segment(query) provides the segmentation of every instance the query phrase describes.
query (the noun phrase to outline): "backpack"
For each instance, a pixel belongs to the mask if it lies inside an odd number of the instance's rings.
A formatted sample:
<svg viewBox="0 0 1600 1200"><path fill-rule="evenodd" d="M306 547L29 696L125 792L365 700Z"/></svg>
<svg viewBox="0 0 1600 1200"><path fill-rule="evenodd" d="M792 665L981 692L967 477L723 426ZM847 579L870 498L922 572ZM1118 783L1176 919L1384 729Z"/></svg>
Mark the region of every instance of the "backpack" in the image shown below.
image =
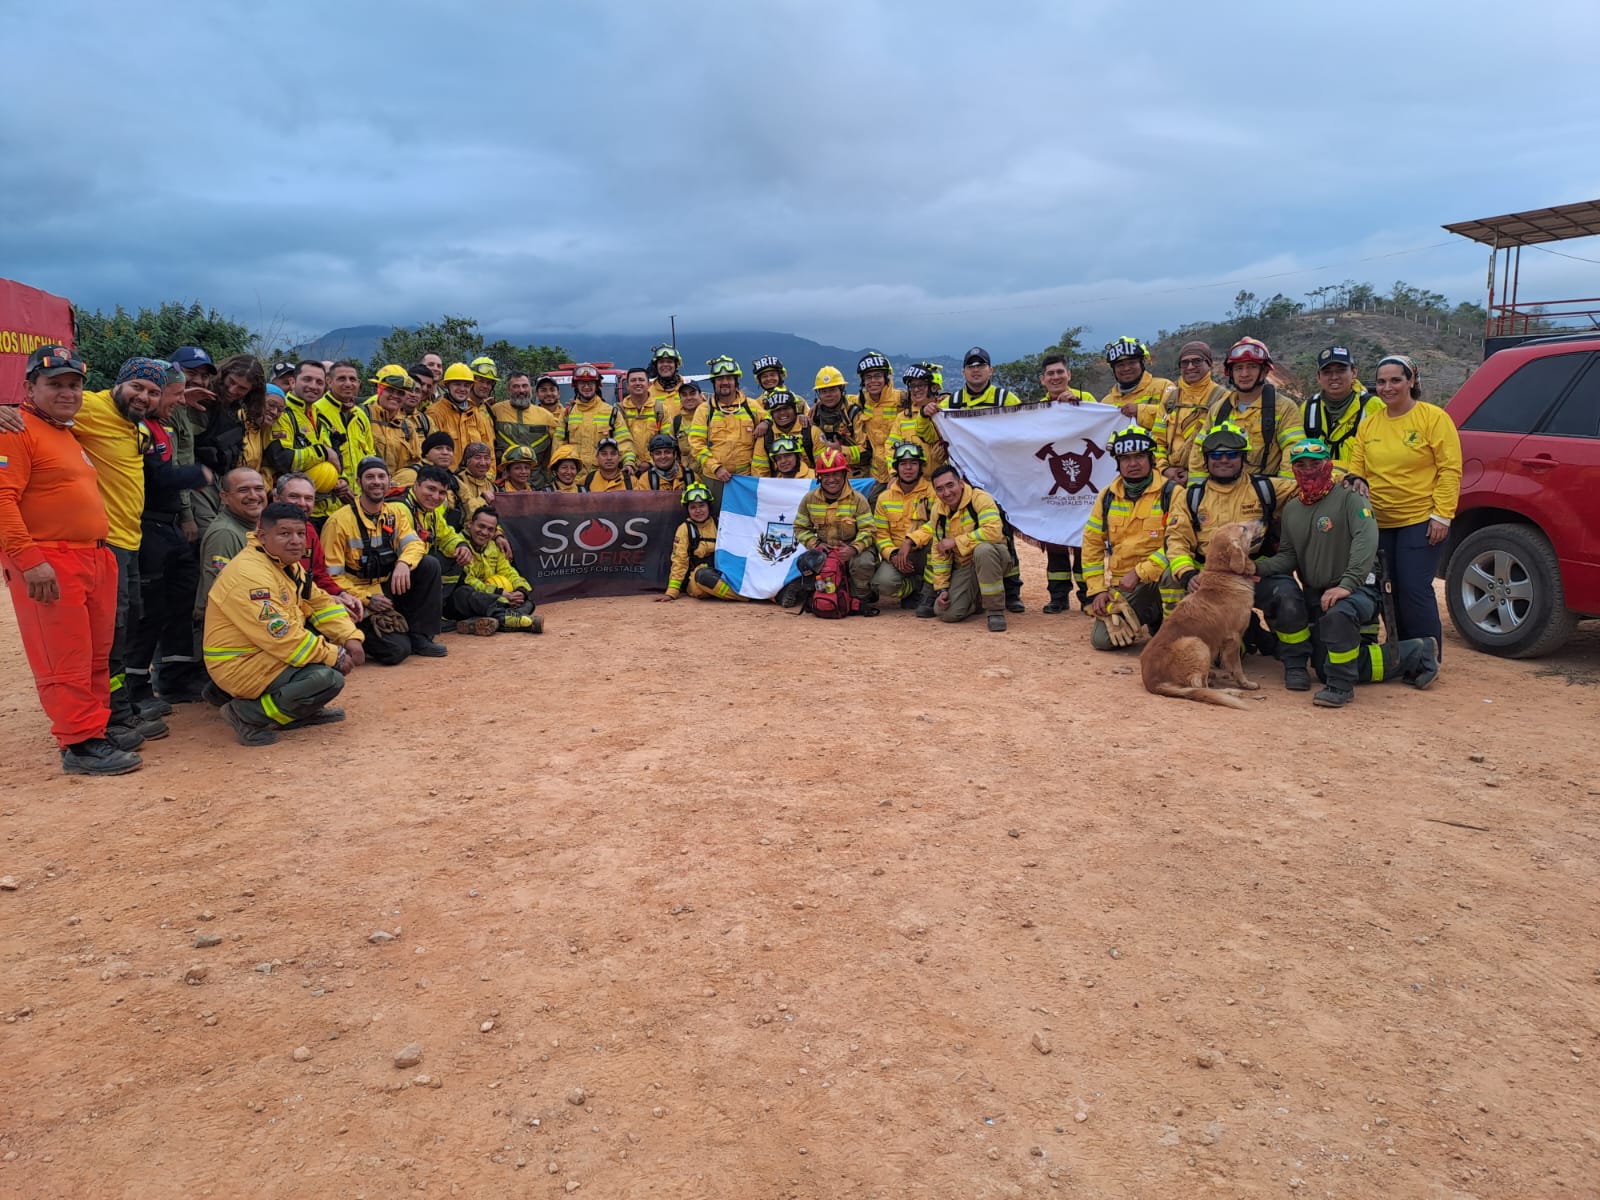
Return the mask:
<svg viewBox="0 0 1600 1200"><path fill-rule="evenodd" d="M1277 553L1277 539L1274 535L1273 525L1277 496L1272 480L1265 475L1253 474L1249 476L1256 492L1262 509L1261 519L1265 530L1260 554L1269 555ZM1202 479L1187 486L1187 505L1192 525L1197 531L1200 526L1200 504L1205 492L1206 480Z"/></svg>
<svg viewBox="0 0 1600 1200"><path fill-rule="evenodd" d="M853 615L876 615L877 610L864 604L850 592L848 569L836 549L808 551L799 558L801 599L796 615L809 611L823 619L838 619Z"/></svg>
<svg viewBox="0 0 1600 1200"><path fill-rule="evenodd" d="M1102 490L1100 504L1100 517L1103 533L1104 555L1106 561L1110 559L1113 547L1109 526L1110 506L1113 498L1111 488L1107 487ZM1162 485L1159 507L1164 521L1170 510L1171 498L1178 485L1175 481L1168 480ZM1191 504L1192 511L1198 507L1198 497Z"/></svg>
<svg viewBox="0 0 1600 1200"><path fill-rule="evenodd" d="M1261 451L1263 468L1275 440L1277 416L1276 407L1276 389L1274 384L1267 383L1263 385L1261 400ZM1220 406L1215 424L1220 424L1231 419L1235 412L1231 393Z"/></svg>

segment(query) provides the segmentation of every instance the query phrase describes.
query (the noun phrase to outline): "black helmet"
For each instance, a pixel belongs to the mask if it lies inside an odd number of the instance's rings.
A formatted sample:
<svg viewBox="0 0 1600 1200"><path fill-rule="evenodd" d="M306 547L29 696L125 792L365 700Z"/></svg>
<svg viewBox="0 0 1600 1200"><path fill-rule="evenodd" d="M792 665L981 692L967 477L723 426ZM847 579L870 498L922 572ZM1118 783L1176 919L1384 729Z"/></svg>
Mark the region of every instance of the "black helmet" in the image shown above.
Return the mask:
<svg viewBox="0 0 1600 1200"><path fill-rule="evenodd" d="M1149 433L1143 428L1137 425L1132 425L1113 434L1108 447L1113 456L1140 454L1154 454L1155 442Z"/></svg>
<svg viewBox="0 0 1600 1200"><path fill-rule="evenodd" d="M863 376L868 372L874 370L881 370L892 373L892 367L887 357L875 351L869 351L858 360L857 371L859 377Z"/></svg>
<svg viewBox="0 0 1600 1200"><path fill-rule="evenodd" d="M670 435L663 433L658 433L650 437L647 448L650 453L660 450L678 450L678 445L676 439Z"/></svg>
<svg viewBox="0 0 1600 1200"><path fill-rule="evenodd" d="M797 397L785 388L780 387L771 391L761 398L763 403L769 411L776 408L786 406L795 407L798 411L799 405Z"/></svg>
<svg viewBox="0 0 1600 1200"><path fill-rule="evenodd" d="M781 360L776 355L763 355L754 359L752 366L752 374L758 378L762 372L774 369L778 371L780 376L780 387L786 379L786 370Z"/></svg>

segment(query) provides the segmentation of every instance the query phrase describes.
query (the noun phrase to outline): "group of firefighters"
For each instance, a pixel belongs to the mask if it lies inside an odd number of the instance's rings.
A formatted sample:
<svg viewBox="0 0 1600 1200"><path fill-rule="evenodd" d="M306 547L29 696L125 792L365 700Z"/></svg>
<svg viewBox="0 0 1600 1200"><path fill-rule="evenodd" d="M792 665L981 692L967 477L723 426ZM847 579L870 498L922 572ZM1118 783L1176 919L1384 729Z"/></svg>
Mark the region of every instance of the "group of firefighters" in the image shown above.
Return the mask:
<svg viewBox="0 0 1600 1200"><path fill-rule="evenodd" d="M173 704L209 700L247 746L271 744L281 731L343 719L331 702L356 666L446 655L439 633L540 632L531 584L517 569L493 502L504 492L674 490L686 505L663 598L740 598L713 565L722 487L735 475L815 479L795 518L795 539L816 557L832 556L864 612L895 604L951 623L982 611L992 632L1023 608L1014 532L996 502L952 466L933 420L938 411L1018 407L1022 399L994 381L990 354L976 346L964 355L961 386L947 393L937 364L911 364L896 386L888 357L870 351L857 363L858 391L831 365L817 373L809 405L790 389L783 363L767 355L751 364L758 395L744 391L741 365L725 355L709 362L710 397L683 376L676 348L656 346L648 367L628 370L613 404L602 396L602 372L585 363L571 371L573 398L563 404L557 378L514 373L503 384L491 359L444 365L437 354L375 371L369 399L354 362L262 364L243 354L217 363L199 346L125 362L107 392L84 392L86 366L69 349L51 344L29 356L24 404L0 411L0 558L30 663L68 774L119 774L139 767L141 744L166 735ZM1080 546L1047 546L1048 613L1085 610L1097 650L1134 645L1196 584L1212 529L1252 518L1264 528L1252 648L1280 658L1289 690L1309 690L1312 668L1324 681L1317 704L1349 704L1354 682L1400 677L1424 688L1437 675L1440 628L1430 582L1459 487L1460 443L1444 410L1421 402L1415 362L1397 355L1378 363L1376 397L1359 385L1349 351L1331 346L1319 356L1319 391L1303 408L1274 389L1267 346L1247 337L1228 350L1221 384L1205 343L1183 346L1176 383L1151 374L1147 347L1124 337L1104 350L1116 384L1104 398L1131 422L1111 440L1119 477L1099 495ZM1039 375L1047 403L1084 403L1063 357L1046 356ZM1394 598L1380 643L1379 543ZM806 598L793 583L778 598L791 607Z"/></svg>

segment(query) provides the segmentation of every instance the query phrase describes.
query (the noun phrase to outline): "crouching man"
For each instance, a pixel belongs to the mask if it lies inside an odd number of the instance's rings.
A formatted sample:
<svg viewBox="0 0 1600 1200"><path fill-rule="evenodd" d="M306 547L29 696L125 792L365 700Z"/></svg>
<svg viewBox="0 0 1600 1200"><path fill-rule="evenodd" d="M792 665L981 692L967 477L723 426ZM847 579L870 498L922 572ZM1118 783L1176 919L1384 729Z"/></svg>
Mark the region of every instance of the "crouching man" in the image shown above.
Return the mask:
<svg viewBox="0 0 1600 1200"><path fill-rule="evenodd" d="M460 581L450 591L445 600L445 615L457 621L457 632L485 636L501 631L543 632L543 616L534 613L535 604L530 584L516 569L497 543L499 516L491 505L477 510L466 525L466 544L471 553Z"/></svg>
<svg viewBox="0 0 1600 1200"><path fill-rule="evenodd" d="M259 530L217 576L207 601L203 640L205 666L213 682L230 697L220 710L244 746L273 744L280 729L342 721L342 709L326 707L343 690L343 677L365 661L363 639L345 606L315 585L302 563L306 548L307 515L297 506L279 502L268 505L261 515Z"/></svg>

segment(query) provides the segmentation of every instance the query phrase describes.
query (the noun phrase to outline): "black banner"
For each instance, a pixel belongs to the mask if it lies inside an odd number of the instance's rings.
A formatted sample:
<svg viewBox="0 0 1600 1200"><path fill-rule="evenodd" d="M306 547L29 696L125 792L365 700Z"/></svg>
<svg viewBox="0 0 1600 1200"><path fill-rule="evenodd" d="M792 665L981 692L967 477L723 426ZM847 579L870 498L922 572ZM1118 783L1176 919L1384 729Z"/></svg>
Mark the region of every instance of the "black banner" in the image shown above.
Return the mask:
<svg viewBox="0 0 1600 1200"><path fill-rule="evenodd" d="M674 533L683 516L679 492L626 491L601 493L499 493L493 501L513 550L515 567L532 583L538 604L586 596L622 595L664 591L668 582Z"/></svg>

